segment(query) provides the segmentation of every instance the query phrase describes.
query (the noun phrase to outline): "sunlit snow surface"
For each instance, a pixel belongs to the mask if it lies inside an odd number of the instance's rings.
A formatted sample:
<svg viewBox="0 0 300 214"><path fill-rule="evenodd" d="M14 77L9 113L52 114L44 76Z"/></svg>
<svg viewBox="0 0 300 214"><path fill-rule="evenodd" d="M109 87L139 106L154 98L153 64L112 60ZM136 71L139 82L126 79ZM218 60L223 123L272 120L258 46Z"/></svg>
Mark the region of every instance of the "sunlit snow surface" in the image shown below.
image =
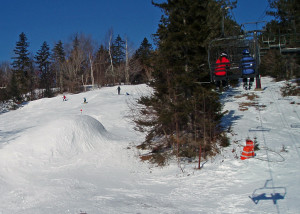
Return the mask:
<svg viewBox="0 0 300 214"><path fill-rule="evenodd" d="M67 94L68 101L62 102L62 95L49 99L43 99L30 102L17 110L0 114L0 214L22 214L85 213L89 214L106 213L244 213L300 213L300 128L292 128L292 124L300 124L300 97L281 98L280 91L283 82L276 83L269 78L262 78L262 91L244 91L241 86L225 92L221 95L224 103L223 111L228 111L223 117L223 126L231 126L231 132L227 134L231 139L230 147L222 149L222 153L204 162L202 170L196 170L198 164L196 159L191 163L187 162L178 167L176 160L172 161L163 169L144 162L140 162L139 155L144 152L136 150L134 146L142 142L144 135L133 131L133 125L128 119L128 104L133 102L142 95L149 94L151 90L146 85L130 86L121 86L121 95L117 95L117 87L109 87L75 95ZM247 137L252 138L256 137L261 150L257 151L254 159L241 161L239 158ZM248 131L259 126L270 129L268 131ZM250 101L246 95L257 94L256 100ZM83 97L87 98L88 104L83 104Z"/></svg>

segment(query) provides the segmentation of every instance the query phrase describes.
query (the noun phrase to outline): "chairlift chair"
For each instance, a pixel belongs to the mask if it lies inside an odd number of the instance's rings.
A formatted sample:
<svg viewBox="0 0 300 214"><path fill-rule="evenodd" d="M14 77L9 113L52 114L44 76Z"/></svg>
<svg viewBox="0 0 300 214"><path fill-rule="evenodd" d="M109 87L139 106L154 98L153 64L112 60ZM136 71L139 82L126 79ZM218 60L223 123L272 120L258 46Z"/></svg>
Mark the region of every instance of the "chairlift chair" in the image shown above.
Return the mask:
<svg viewBox="0 0 300 214"><path fill-rule="evenodd" d="M241 64L241 60L243 56L241 52L245 49L248 49L255 60L257 66L259 62L258 60L259 58L256 49L256 45L254 38L253 33L247 33L247 34L222 38L217 38L211 41L208 48L208 61L210 72L211 82L215 82L221 80L233 80L245 77L242 73ZM227 71L225 76L215 76L215 70L217 66L216 62L220 55L224 51L228 54L228 58L230 62L230 66ZM246 75L247 78L256 77L258 76L258 70L256 65L255 68L255 72L252 74Z"/></svg>
<svg viewBox="0 0 300 214"><path fill-rule="evenodd" d="M270 34L266 40L266 38L262 36L261 39L261 46L260 50L263 54L265 50L274 49L279 49L281 54L287 54L300 53L300 49L299 44L300 44L300 40L296 40L300 37L300 34L294 33L289 33L285 34L278 35L272 34Z"/></svg>
<svg viewBox="0 0 300 214"><path fill-rule="evenodd" d="M264 187L260 188L254 190L251 196L248 197L256 204L261 200L272 200L274 204L277 204L277 200L280 200L285 198L286 194L286 188L284 187L276 187L268 186L268 183L272 181L270 178L270 180L266 180Z"/></svg>

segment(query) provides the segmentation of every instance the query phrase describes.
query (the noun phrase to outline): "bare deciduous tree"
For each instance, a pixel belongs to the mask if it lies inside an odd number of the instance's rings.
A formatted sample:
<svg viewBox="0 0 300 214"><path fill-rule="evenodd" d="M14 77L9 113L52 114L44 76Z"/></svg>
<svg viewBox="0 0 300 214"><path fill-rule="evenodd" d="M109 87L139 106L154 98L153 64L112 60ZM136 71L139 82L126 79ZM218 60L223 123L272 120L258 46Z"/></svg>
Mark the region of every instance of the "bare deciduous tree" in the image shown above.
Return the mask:
<svg viewBox="0 0 300 214"><path fill-rule="evenodd" d="M125 62L125 84L129 84L129 59L128 44L128 40L126 37L125 44L126 57Z"/></svg>
<svg viewBox="0 0 300 214"><path fill-rule="evenodd" d="M112 43L113 35L113 31L111 28L108 33L109 33L108 51L109 52L110 62L110 69L111 75L113 79L113 83L115 86L115 76L113 63L112 52Z"/></svg>

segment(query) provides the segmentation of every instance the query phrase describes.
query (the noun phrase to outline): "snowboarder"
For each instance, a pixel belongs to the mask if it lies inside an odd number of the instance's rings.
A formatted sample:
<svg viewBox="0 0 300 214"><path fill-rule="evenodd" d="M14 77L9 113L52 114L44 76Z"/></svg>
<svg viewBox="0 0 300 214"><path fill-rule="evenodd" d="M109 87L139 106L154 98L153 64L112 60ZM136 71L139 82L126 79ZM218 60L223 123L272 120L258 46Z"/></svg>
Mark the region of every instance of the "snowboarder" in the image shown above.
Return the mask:
<svg viewBox="0 0 300 214"><path fill-rule="evenodd" d="M243 57L241 60L241 66L243 77L243 86L245 90L250 90L252 86L254 81L254 77L250 77L248 82L248 78L247 75L256 73L255 72L255 61L253 57L249 55L251 54L250 53L248 49L244 49L242 53L243 53ZM249 85L248 87L248 83L249 81Z"/></svg>
<svg viewBox="0 0 300 214"><path fill-rule="evenodd" d="M67 101L65 94L63 97L63 101Z"/></svg>
<svg viewBox="0 0 300 214"><path fill-rule="evenodd" d="M216 62L216 66L214 75L218 77L226 77L226 75L230 67L230 62L228 58L228 56L226 52L222 52L219 58L218 58ZM220 88L222 81L222 86L225 87L227 86L227 80L225 79L223 80L217 80L216 83L217 88Z"/></svg>
<svg viewBox="0 0 300 214"><path fill-rule="evenodd" d="M119 85L117 89L118 91L118 95L120 95L120 91L121 89Z"/></svg>
<svg viewBox="0 0 300 214"><path fill-rule="evenodd" d="M87 103L85 96L84 98L84 103Z"/></svg>

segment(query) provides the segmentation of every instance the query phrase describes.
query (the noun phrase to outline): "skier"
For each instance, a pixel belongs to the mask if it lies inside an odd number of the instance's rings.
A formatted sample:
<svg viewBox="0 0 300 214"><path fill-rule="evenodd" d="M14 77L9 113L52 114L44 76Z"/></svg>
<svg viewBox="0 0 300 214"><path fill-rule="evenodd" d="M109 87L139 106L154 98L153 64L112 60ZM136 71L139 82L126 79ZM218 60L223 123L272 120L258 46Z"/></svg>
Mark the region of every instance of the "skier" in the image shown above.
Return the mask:
<svg viewBox="0 0 300 214"><path fill-rule="evenodd" d="M84 99L84 103L87 103L86 100L85 96Z"/></svg>
<svg viewBox="0 0 300 214"><path fill-rule="evenodd" d="M228 58L228 56L226 52L222 52L220 56L217 60L216 62L216 66L214 75L218 77L226 77L226 75L230 67L230 62ZM217 80L216 83L217 88L220 88L222 81L222 86L225 87L227 86L227 80L225 79L221 80Z"/></svg>
<svg viewBox="0 0 300 214"><path fill-rule="evenodd" d="M248 81L248 77L246 77L250 74L254 74L255 72L255 61L253 57L249 55L251 54L250 53L248 49L244 49L242 53L243 53L243 57L241 60L241 66L243 78L243 86L245 90L250 90L254 81L254 77L250 77ZM249 81L249 86L248 88L248 83Z"/></svg>
<svg viewBox="0 0 300 214"><path fill-rule="evenodd" d="M118 91L118 95L120 95L120 91L121 89L119 85L117 89Z"/></svg>
<svg viewBox="0 0 300 214"><path fill-rule="evenodd" d="M65 94L63 97L63 101L67 101Z"/></svg>

